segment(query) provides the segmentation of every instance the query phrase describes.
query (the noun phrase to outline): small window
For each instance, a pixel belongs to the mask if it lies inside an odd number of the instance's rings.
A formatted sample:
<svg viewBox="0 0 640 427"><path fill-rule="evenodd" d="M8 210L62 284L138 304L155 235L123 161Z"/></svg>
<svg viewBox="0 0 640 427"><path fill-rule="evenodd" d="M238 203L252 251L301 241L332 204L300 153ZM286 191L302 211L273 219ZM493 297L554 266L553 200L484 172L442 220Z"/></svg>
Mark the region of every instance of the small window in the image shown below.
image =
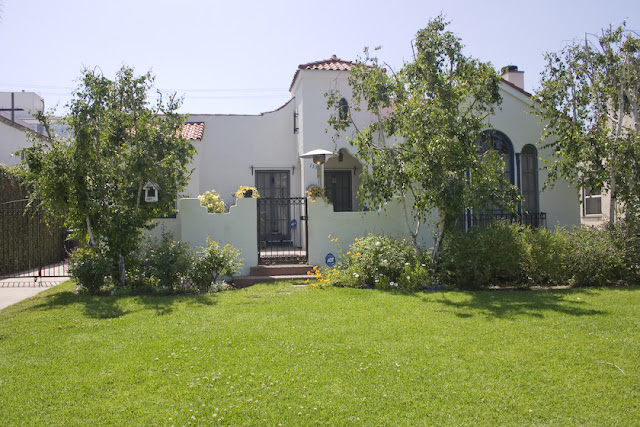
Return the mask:
<svg viewBox="0 0 640 427"><path fill-rule="evenodd" d="M585 216L594 215L602 215L602 207L601 203L602 197L600 189L588 187L583 187L583 201L584 214Z"/></svg>
<svg viewBox="0 0 640 427"><path fill-rule="evenodd" d="M349 107L348 103L345 98L341 98L339 102L339 120L346 123L347 127L349 125L348 120L349 122Z"/></svg>

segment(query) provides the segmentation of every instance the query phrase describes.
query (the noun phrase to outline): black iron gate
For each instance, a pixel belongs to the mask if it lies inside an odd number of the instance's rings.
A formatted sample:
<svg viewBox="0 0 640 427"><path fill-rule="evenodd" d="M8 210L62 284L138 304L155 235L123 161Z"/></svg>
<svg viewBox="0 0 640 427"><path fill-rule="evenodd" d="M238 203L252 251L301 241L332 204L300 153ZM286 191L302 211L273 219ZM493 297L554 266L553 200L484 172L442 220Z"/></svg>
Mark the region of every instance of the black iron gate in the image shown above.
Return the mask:
<svg viewBox="0 0 640 427"><path fill-rule="evenodd" d="M66 230L60 225L47 225L40 211L28 205L27 199L0 203L0 279L19 277L63 277L68 275L66 262L67 250L65 246L67 235Z"/></svg>
<svg viewBox="0 0 640 427"><path fill-rule="evenodd" d="M283 263L299 263L308 261L307 208L307 198L266 198L262 197L258 199L258 252L260 264Z"/></svg>

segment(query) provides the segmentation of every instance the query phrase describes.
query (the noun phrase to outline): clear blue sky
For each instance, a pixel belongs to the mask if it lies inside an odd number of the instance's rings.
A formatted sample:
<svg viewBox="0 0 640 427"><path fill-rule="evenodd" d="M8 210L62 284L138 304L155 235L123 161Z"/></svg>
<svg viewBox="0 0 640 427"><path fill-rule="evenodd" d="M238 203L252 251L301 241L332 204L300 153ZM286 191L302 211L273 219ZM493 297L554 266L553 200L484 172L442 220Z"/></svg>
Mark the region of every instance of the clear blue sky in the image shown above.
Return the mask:
<svg viewBox="0 0 640 427"><path fill-rule="evenodd" d="M163 91L175 91L185 96L182 113L259 113L276 109L289 99L288 89L298 64L329 58L333 54L351 61L362 53L363 47L383 46L378 56L392 66L398 67L411 57L411 40L418 29L425 27L428 20L442 13L452 22L450 29L463 39L466 54L491 63L497 68L513 63L525 72L525 88L531 92L537 87L544 64L543 53L559 50L571 40L584 38L585 32L598 33L601 28L627 20L629 28L640 32L640 0L481 1L443 0L422 1L328 0L312 2L284 0L280 1L130 0L89 1L85 0L0 0L0 91L34 91L44 97L47 107L62 106L68 101L83 67L99 67L110 79L122 65L133 66L139 74L151 69L156 76L156 86Z"/></svg>

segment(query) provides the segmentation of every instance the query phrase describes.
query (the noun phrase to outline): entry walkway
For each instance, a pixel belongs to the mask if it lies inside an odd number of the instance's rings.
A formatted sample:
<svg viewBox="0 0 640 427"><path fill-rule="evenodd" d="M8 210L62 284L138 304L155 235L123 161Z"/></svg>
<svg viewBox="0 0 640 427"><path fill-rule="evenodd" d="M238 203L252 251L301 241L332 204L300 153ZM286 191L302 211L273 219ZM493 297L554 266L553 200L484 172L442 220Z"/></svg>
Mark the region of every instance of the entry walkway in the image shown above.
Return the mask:
<svg viewBox="0 0 640 427"><path fill-rule="evenodd" d="M35 295L45 290L69 280L69 277L39 278L35 281L33 277L19 277L0 280L0 310L11 305Z"/></svg>

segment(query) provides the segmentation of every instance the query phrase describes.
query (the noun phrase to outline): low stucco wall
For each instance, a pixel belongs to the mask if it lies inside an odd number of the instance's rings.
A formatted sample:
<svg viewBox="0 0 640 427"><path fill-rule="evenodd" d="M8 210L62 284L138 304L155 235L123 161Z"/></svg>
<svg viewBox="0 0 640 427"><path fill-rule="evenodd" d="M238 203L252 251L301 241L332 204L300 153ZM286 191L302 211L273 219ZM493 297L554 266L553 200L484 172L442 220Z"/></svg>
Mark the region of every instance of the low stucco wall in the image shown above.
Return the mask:
<svg viewBox="0 0 640 427"><path fill-rule="evenodd" d="M249 274L249 267L258 265L257 243L257 203L255 198L237 199L236 205L231 206L228 213L214 214L209 214L206 207L202 206L199 199L181 199L180 204L180 211L178 215L181 232L181 240L196 246L205 246L207 236L223 244L229 243L235 247L242 250L241 256L244 260L244 264L240 274Z"/></svg>
<svg viewBox="0 0 640 427"><path fill-rule="evenodd" d="M326 259L329 254L336 256L347 251L349 246L356 238L365 236L370 233L374 233L392 237L399 237L411 240L410 233L406 217L409 216L409 225L415 229L415 225L410 212L406 212L403 203L399 201L385 204L383 209L379 212L333 212L333 207L319 199L314 202L309 201L308 206L309 264L326 266ZM422 247L429 248L433 246L431 220L421 226L418 238L418 242ZM337 237L339 242L330 242ZM327 236L331 235L331 239Z"/></svg>

